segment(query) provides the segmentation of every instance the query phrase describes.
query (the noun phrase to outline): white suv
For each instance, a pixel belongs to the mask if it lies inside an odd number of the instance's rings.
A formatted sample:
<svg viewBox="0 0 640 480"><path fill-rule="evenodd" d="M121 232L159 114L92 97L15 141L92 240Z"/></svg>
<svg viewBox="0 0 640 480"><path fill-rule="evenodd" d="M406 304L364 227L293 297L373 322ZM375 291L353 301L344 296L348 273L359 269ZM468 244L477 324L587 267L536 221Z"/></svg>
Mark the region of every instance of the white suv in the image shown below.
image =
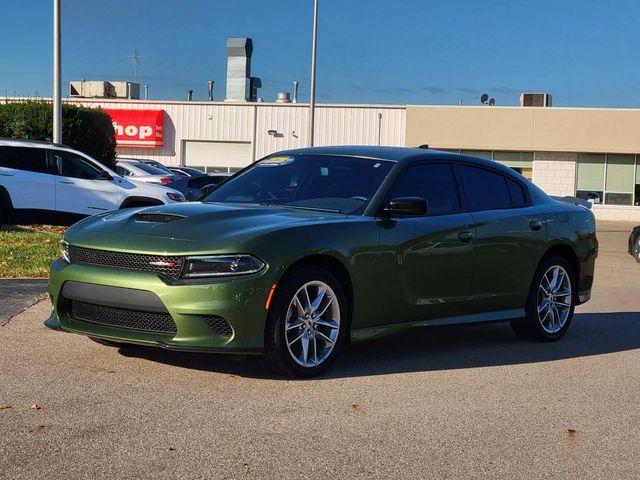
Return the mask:
<svg viewBox="0 0 640 480"><path fill-rule="evenodd" d="M181 192L163 186L133 182L121 177L111 170L83 153L61 145L32 141L0 139L0 225L12 221L18 223L36 223L67 224L86 216L115 209L176 203L186 201Z"/></svg>

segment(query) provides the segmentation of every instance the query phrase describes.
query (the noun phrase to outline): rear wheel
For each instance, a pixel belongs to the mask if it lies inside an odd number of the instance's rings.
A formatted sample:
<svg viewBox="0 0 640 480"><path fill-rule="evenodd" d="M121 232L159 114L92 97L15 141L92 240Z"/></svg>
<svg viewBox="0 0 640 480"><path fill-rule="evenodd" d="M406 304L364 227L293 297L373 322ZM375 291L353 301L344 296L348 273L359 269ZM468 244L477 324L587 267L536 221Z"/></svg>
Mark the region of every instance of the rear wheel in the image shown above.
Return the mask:
<svg viewBox="0 0 640 480"><path fill-rule="evenodd" d="M344 343L348 323L347 316L346 300L339 282L327 271L313 266L305 266L298 268L287 275L278 286L267 317L267 324L265 332L265 357L270 367L280 374L297 377L311 377L319 374L328 368L335 359Z"/></svg>
<svg viewBox="0 0 640 480"><path fill-rule="evenodd" d="M526 339L547 342L557 340L566 333L573 318L576 300L576 280L573 270L567 261L559 256L553 255L542 260L535 274L525 309L525 317L511 322L513 330L520 336Z"/></svg>

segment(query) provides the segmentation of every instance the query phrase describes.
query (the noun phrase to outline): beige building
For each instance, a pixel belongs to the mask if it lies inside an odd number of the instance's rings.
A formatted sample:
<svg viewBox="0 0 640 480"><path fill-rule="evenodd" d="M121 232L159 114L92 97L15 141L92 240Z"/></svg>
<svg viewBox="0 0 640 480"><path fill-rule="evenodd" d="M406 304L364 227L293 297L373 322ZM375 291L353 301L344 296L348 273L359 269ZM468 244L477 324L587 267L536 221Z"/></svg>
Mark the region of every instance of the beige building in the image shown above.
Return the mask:
<svg viewBox="0 0 640 480"><path fill-rule="evenodd" d="M539 107L448 107L408 106L406 117L406 145L428 144L431 148L459 151L499 161L518 170L551 195L576 196L590 200L598 217L602 219L617 219L640 220L640 109L606 109Z"/></svg>

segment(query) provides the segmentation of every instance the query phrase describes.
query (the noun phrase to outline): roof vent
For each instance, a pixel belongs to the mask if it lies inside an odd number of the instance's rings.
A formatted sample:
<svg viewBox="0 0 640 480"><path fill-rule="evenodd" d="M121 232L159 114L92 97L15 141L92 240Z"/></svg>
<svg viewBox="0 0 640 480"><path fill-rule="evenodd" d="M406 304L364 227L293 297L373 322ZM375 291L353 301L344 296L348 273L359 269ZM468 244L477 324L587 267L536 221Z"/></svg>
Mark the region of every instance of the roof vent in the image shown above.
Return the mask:
<svg viewBox="0 0 640 480"><path fill-rule="evenodd" d="M185 218L184 216L171 214L155 213L152 212L148 213L142 212L135 215L135 219L140 222L163 223L168 223Z"/></svg>
<svg viewBox="0 0 640 480"><path fill-rule="evenodd" d="M520 103L521 107L552 107L552 96L547 93L522 93L520 96Z"/></svg>

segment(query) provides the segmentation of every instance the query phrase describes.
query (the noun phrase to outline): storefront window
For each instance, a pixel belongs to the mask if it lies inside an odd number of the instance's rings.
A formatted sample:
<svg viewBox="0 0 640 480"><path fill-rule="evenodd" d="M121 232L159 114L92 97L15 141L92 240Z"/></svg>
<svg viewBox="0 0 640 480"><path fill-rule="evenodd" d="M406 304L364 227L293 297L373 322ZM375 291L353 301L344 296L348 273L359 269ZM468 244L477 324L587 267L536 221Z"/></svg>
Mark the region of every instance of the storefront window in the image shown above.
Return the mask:
<svg viewBox="0 0 640 480"><path fill-rule="evenodd" d="M635 178L635 196L634 205L639 206L640 206L640 162L636 165Z"/></svg>
<svg viewBox="0 0 640 480"><path fill-rule="evenodd" d="M584 199L596 204L601 204L604 200L605 154L579 154L577 165L577 187L576 196Z"/></svg>
<svg viewBox="0 0 640 480"><path fill-rule="evenodd" d="M488 160L492 160L492 151L474 150L461 150L460 153L466 155L478 157L483 158Z"/></svg>
<svg viewBox="0 0 640 480"><path fill-rule="evenodd" d="M496 151L493 154L493 160L513 169L530 180L532 179L533 163L533 152L518 152Z"/></svg>
<svg viewBox="0 0 640 480"><path fill-rule="evenodd" d="M635 157L632 155L611 155L607 155L605 191L605 204L618 205L632 205L635 186L634 182L635 164Z"/></svg>

